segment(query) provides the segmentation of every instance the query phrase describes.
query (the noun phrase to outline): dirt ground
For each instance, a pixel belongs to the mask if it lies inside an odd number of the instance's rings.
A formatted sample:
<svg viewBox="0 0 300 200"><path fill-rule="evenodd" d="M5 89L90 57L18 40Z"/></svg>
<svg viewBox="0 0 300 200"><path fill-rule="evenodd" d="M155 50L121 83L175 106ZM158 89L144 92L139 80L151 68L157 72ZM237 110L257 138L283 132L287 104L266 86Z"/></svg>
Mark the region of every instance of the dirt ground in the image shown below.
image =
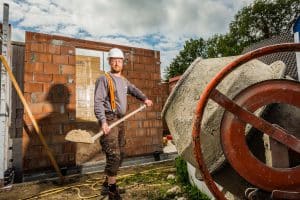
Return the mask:
<svg viewBox="0 0 300 200"><path fill-rule="evenodd" d="M118 184L126 189L126 193L122 195L123 199L136 199L140 200L145 199L161 199L176 199L186 196L181 188L177 187L176 179L167 179L168 176L176 175L176 171L174 161L169 161L160 163L148 165L130 167L121 169L118 178ZM75 200L76 199L90 199L94 200L103 199L108 199L108 197L102 196L100 194L100 187L103 181L103 173L94 173L86 175L68 177L66 184L59 186L56 181L50 180L18 184L13 185L12 189L8 191L4 190L0 191L0 200L31 199L44 199L48 200L69 199ZM171 189L175 190L175 192L166 192ZM186 199L185 197L180 199Z"/></svg>

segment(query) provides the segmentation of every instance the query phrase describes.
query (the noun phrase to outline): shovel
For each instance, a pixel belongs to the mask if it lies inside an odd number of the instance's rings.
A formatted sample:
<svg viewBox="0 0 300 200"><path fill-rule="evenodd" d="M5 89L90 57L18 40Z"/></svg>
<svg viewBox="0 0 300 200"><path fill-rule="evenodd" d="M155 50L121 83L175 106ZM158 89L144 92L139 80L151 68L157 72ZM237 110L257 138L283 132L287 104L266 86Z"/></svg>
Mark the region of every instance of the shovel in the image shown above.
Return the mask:
<svg viewBox="0 0 300 200"><path fill-rule="evenodd" d="M104 132L102 131L93 136L87 131L85 130L78 129L70 131L66 134L65 140L71 141L72 142L83 143L87 143L91 144L95 142L95 140L96 140L104 134ZM127 119L145 108L146 108L146 105L142 105L141 107L132 112L128 114L122 118L111 124L109 126L110 129L116 126Z"/></svg>

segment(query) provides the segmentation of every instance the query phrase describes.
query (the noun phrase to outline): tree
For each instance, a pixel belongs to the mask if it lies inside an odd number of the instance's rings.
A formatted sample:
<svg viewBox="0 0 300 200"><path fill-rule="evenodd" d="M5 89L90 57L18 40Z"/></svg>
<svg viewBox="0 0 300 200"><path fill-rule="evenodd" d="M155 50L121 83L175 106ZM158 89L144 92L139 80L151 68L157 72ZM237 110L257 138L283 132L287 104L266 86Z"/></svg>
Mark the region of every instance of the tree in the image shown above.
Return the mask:
<svg viewBox="0 0 300 200"><path fill-rule="evenodd" d="M255 0L252 4L243 8L235 15L234 19L229 26L229 33L222 35L214 35L207 40L199 39L191 39L186 42L183 49L179 53L166 70L166 79L182 74L197 57L207 58L237 55L241 53L245 47L249 46L249 45L259 41L290 30L292 24L300 16L300 5L299 0Z"/></svg>
<svg viewBox="0 0 300 200"><path fill-rule="evenodd" d="M168 80L169 78L177 76L182 74L195 59L196 58L200 56L205 58L205 43L204 39L200 38L198 39L191 39L186 41L183 48L176 57L170 65L166 70L166 79Z"/></svg>
<svg viewBox="0 0 300 200"><path fill-rule="evenodd" d="M207 58L222 57L236 55L240 53L242 51L241 50L237 45L236 39L230 34L226 34L224 35L215 35L208 39L206 43L206 53L207 57L203 57L203 58Z"/></svg>
<svg viewBox="0 0 300 200"><path fill-rule="evenodd" d="M244 47L259 41L263 39L270 38L271 36L279 34L283 32L289 31L294 20L296 20L300 13L300 4L299 0L257 0L251 5L247 6L243 8L235 15L234 20L230 24L230 29L229 33L236 38L235 39L240 46Z"/></svg>

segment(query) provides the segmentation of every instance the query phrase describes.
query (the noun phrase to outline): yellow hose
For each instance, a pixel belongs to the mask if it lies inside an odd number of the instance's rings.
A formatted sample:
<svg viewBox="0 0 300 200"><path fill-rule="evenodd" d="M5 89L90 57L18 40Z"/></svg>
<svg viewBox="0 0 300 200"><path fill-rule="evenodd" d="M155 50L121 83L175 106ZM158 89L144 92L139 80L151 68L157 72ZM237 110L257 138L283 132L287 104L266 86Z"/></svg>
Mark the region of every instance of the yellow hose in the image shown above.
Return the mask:
<svg viewBox="0 0 300 200"><path fill-rule="evenodd" d="M85 196L81 195L81 189L79 188L86 187L90 189L90 190L95 191L100 190L100 187L96 187L97 185L101 185L103 181L103 179L99 178L92 178L94 179L89 179L84 182L86 183L71 186L61 187L44 191L26 198L20 199L18 200L26 200L39 199L39 198L59 193L68 190L73 190L77 191L77 196L81 199L88 199L100 196L100 194L97 194L89 196ZM167 171L175 167L166 166L168 167L161 167L153 169L150 169L142 172L138 172L141 174L145 174L154 171L160 170L160 172ZM122 179L136 175L136 173L132 174L127 174L119 176L117 177L118 181L121 181ZM164 184L162 184L153 184L149 186L160 186ZM160 174L157 172L155 172L155 174ZM130 188L130 187L131 186L127 187Z"/></svg>

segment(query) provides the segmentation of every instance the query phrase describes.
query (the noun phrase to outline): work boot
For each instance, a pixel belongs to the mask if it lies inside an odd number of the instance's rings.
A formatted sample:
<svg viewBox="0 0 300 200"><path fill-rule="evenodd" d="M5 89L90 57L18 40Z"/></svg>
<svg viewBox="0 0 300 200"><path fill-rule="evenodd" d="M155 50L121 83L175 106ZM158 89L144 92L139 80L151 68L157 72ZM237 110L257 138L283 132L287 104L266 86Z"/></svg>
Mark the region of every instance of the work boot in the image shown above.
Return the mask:
<svg viewBox="0 0 300 200"><path fill-rule="evenodd" d="M101 187L101 195L103 196L108 195L109 191L109 186L108 185L107 178L103 183Z"/></svg>
<svg viewBox="0 0 300 200"><path fill-rule="evenodd" d="M103 182L103 183L101 187L101 195L103 196L108 195L109 191L109 185L107 179ZM116 184L116 187L117 189L120 194L124 194L125 193L125 189L121 187L120 189Z"/></svg>
<svg viewBox="0 0 300 200"><path fill-rule="evenodd" d="M108 193L109 197L109 200L122 200L122 197L121 197L119 192L117 190L114 192L110 192Z"/></svg>
<svg viewBox="0 0 300 200"><path fill-rule="evenodd" d="M109 196L109 200L122 200L122 196L121 198L120 193L118 187L117 188L116 184L112 184L110 185L109 186L109 190L108 194Z"/></svg>

